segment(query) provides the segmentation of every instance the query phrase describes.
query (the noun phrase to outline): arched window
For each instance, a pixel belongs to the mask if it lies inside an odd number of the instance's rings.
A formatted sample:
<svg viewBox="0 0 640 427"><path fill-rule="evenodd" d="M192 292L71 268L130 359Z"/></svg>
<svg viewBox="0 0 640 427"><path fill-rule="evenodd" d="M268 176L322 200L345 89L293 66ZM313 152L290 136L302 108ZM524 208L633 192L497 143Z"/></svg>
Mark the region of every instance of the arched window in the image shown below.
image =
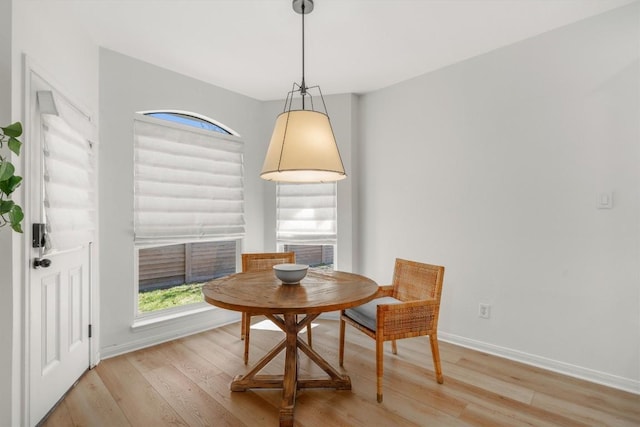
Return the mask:
<svg viewBox="0 0 640 427"><path fill-rule="evenodd" d="M238 241L244 236L243 143L238 134L226 126L196 113L177 111L147 111L136 114L134 122L134 242L138 256L138 314L172 307L154 305L159 301L174 298L181 305L202 301L200 287L203 282L235 272L239 246Z"/></svg>
<svg viewBox="0 0 640 427"><path fill-rule="evenodd" d="M144 112L143 114L149 117L154 117L160 119L198 128L230 135L238 135L226 127L210 119L191 113L183 112L175 110L164 110L162 111L154 111Z"/></svg>

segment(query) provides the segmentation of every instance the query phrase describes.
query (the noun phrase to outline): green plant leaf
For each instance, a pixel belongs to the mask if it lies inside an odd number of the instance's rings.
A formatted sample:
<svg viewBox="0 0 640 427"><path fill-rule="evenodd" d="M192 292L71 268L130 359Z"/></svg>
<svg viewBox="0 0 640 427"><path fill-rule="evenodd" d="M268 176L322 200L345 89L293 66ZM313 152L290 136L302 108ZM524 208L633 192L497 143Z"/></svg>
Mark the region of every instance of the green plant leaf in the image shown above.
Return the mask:
<svg viewBox="0 0 640 427"><path fill-rule="evenodd" d="M0 191L8 196L15 191L16 188L18 188L22 181L22 177L13 175L15 176L10 176L8 180L0 181Z"/></svg>
<svg viewBox="0 0 640 427"><path fill-rule="evenodd" d="M5 196L9 197L22 182L22 177L15 175L15 166L0 155L0 227L8 223L15 232L21 233L23 232L21 224L24 218L24 214L21 207L11 200L4 200ZM7 142L9 149L18 156L20 154L22 143L18 138L23 132L22 124L18 121L5 127L0 127L0 148L2 148L4 142Z"/></svg>
<svg viewBox="0 0 640 427"><path fill-rule="evenodd" d="M0 200L0 215L3 215L9 213L15 205L15 203L11 200Z"/></svg>
<svg viewBox="0 0 640 427"><path fill-rule="evenodd" d="M23 130L20 122L16 122L6 127L0 127L5 135L11 137L16 138L22 135Z"/></svg>
<svg viewBox="0 0 640 427"><path fill-rule="evenodd" d="M20 155L20 150L22 143L17 139L13 137L10 137L8 141L8 145L9 149L17 155Z"/></svg>
<svg viewBox="0 0 640 427"><path fill-rule="evenodd" d="M14 175L15 169L13 165L9 161L3 160L4 161L0 161L0 181L3 181L8 179L12 176Z"/></svg>
<svg viewBox="0 0 640 427"><path fill-rule="evenodd" d="M23 220L24 216L23 212L20 206L14 205L8 215L11 227L15 232L22 233L21 222Z"/></svg>

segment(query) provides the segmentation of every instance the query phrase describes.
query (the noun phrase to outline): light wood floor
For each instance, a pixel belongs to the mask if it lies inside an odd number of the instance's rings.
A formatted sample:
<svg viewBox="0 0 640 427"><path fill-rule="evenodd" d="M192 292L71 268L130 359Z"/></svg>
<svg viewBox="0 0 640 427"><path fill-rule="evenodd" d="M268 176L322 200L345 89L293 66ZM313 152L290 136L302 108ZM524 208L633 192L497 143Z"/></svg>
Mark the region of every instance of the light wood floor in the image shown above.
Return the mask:
<svg viewBox="0 0 640 427"><path fill-rule="evenodd" d="M376 403L374 341L348 326L344 369L352 379L352 391L318 390L299 390L295 412L295 426L582 426L640 426L640 396L597 385L441 342L440 347L445 383L439 386L434 379L428 339L423 337L398 341L398 356L391 355L390 346L385 348L384 403ZM242 361L243 343L239 338L239 323L227 326L103 361L86 374L44 422L45 426L156 426L175 425L202 426L277 426L281 390L262 390L231 393L228 386L233 376L246 371ZM313 330L314 348L337 367L338 321L321 320ZM282 332L253 329L250 361L255 362L282 337ZM267 367L267 373L282 373L283 359L282 354ZM305 373L321 374L303 355L299 367Z"/></svg>

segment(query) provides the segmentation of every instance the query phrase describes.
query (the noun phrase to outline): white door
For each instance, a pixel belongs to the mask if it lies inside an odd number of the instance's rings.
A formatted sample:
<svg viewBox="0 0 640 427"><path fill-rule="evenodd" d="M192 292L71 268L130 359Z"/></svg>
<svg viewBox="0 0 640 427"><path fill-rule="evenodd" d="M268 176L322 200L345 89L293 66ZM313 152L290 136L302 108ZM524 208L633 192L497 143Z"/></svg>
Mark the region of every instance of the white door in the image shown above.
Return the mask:
<svg viewBox="0 0 640 427"><path fill-rule="evenodd" d="M30 131L28 141L24 141L29 153L29 172L26 182L30 202L29 217L33 223L46 224L46 246L36 247L45 241L38 237L33 224L25 224L25 232L31 243L29 266L26 315L27 320L28 394L28 425L35 425L46 415L90 366L90 321L92 240L95 212L88 200L92 200L95 187L90 141L84 137L83 122L87 118L35 73L31 72L28 91L30 108L27 117Z"/></svg>
<svg viewBox="0 0 640 427"><path fill-rule="evenodd" d="M31 273L30 333L30 425L38 423L74 383L89 368L89 300L90 282L89 261L90 247L83 247L76 250L45 257L52 262L48 268L38 268Z"/></svg>

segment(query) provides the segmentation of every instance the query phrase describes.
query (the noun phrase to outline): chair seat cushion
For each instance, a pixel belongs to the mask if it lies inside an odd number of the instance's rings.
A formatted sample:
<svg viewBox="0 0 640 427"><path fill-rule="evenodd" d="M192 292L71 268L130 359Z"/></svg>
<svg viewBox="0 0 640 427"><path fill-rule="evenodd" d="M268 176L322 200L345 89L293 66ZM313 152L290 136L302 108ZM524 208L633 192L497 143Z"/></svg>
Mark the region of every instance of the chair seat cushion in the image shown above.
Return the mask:
<svg viewBox="0 0 640 427"><path fill-rule="evenodd" d="M395 304L403 302L393 297L381 297L359 306L345 310L345 315L351 319L371 330L376 332L377 321L376 323L377 305L384 304Z"/></svg>

